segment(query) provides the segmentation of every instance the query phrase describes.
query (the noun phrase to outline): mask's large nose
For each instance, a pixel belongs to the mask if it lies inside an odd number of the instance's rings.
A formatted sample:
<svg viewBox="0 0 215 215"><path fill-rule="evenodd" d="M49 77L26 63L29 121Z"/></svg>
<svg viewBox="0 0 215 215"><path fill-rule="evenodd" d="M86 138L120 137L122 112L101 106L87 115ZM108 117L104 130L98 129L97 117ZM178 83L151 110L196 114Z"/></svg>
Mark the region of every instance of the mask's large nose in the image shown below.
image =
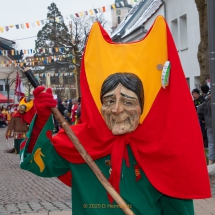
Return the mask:
<svg viewBox="0 0 215 215"><path fill-rule="evenodd" d="M123 112L124 111L124 107L122 103L121 104L119 100L116 100L116 101L111 111L112 111L112 113L117 115Z"/></svg>

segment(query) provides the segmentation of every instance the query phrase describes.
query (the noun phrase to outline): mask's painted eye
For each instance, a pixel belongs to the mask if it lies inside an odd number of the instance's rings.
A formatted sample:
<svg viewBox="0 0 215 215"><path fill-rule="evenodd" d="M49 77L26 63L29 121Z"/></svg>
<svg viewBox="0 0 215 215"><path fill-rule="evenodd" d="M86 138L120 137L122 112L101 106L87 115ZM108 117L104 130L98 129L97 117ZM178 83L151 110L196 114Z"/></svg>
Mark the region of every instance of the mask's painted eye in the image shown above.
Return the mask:
<svg viewBox="0 0 215 215"><path fill-rule="evenodd" d="M111 99L107 99L104 103L104 105L109 106L115 103L115 100Z"/></svg>
<svg viewBox="0 0 215 215"><path fill-rule="evenodd" d="M124 105L129 106L133 105L132 101L126 101L125 99L124 104Z"/></svg>

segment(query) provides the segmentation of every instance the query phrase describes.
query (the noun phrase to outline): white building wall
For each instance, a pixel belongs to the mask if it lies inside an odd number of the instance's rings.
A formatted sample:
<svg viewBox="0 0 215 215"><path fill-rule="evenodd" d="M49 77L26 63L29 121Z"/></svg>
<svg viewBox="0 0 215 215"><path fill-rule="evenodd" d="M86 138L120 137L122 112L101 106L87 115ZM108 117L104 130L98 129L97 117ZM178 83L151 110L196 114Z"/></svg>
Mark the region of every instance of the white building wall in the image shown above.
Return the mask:
<svg viewBox="0 0 215 215"><path fill-rule="evenodd" d="M163 5L146 23L144 28L148 30L153 23L155 19L158 15L166 16L166 20L171 31L176 45L184 72L187 79L189 83L190 90L200 86L200 70L199 63L197 58L198 46L200 41L199 17L195 2L194 0L165 0L165 6ZM184 25L186 21L186 27Z"/></svg>
<svg viewBox="0 0 215 215"><path fill-rule="evenodd" d="M190 90L197 87L199 88L200 84L200 70L199 63L197 57L198 47L200 40L199 17L195 2L195 0L164 0L165 4L164 3L155 14L148 20L144 24L145 30L149 30L158 15L161 15L165 17L173 36L179 55L184 72L189 84ZM144 34L140 35L136 32L123 38L123 42L139 40L144 36Z"/></svg>
<svg viewBox="0 0 215 215"><path fill-rule="evenodd" d="M200 69L197 57L198 47L200 40L199 18L197 8L194 0L165 0L166 4L166 19L171 31L173 30L172 22L174 19L178 26L178 38L177 47L186 78L189 78L190 86L190 91L194 88L199 87L200 83L199 79L200 73ZM186 16L187 32L183 30L184 18L183 16ZM187 38L186 45L184 43L183 38Z"/></svg>

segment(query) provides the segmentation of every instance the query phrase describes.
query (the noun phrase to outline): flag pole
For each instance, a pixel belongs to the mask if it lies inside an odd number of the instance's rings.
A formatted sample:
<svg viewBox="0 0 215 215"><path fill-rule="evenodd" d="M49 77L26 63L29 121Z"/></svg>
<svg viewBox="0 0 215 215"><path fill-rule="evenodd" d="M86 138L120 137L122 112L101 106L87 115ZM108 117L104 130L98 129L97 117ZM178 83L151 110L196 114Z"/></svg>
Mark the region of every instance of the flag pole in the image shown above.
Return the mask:
<svg viewBox="0 0 215 215"><path fill-rule="evenodd" d="M20 89L21 91L20 86L20 79L18 71L17 74L18 78L19 76L18 82L19 80L18 85L19 91L18 96L18 100L20 103Z"/></svg>

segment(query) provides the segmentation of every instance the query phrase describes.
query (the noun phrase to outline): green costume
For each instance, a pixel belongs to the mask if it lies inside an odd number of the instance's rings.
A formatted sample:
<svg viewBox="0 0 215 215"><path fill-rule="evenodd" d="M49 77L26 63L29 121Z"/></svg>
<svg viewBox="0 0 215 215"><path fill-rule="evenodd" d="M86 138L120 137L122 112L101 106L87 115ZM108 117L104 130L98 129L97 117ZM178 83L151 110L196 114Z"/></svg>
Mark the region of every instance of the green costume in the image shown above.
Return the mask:
<svg viewBox="0 0 215 215"><path fill-rule="evenodd" d="M50 117L46 125L43 129L39 137L31 154L27 153L27 148L30 141L23 142L21 148L21 160L20 164L22 168L42 177L57 177L63 175L70 170L72 173L72 214L75 215L115 215L125 214L116 203L110 204L107 197L107 193L87 164L74 164L67 161L57 154L47 133L53 129L52 117ZM136 162L129 145L127 146L129 157L130 167L126 166L125 161L123 161L120 184L120 193L133 212L137 215L141 215L145 214L150 215L190 215L194 214L193 204L193 200L188 200L172 198L162 194L153 187L141 169L140 172L141 178L136 182L135 167ZM109 176L110 168L106 162L110 160L110 156L106 156L95 161L107 179ZM30 130L27 136L30 137L34 121L30 126Z"/></svg>

